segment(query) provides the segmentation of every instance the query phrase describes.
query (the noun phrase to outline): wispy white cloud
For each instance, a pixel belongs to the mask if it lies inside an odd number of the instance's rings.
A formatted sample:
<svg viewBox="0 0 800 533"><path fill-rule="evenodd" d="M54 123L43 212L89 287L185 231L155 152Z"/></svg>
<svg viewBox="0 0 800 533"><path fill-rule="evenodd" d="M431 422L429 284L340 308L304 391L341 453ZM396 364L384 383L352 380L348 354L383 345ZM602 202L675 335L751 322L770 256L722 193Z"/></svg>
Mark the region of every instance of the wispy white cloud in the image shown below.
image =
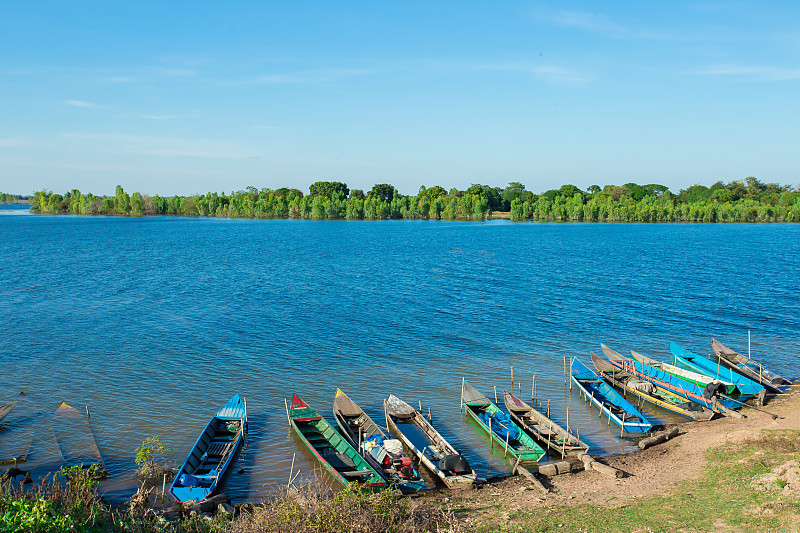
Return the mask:
<svg viewBox="0 0 800 533"><path fill-rule="evenodd" d="M0 148L17 148L29 146L31 145L31 142L25 139L21 138L0 138Z"/></svg>
<svg viewBox="0 0 800 533"><path fill-rule="evenodd" d="M800 79L800 69L796 68L788 68L768 66L762 66L731 64L721 64L717 65L711 65L697 70L692 73L709 76L736 78L747 79L755 81L784 81Z"/></svg>
<svg viewBox="0 0 800 533"><path fill-rule="evenodd" d="M371 74L377 71L374 69L350 68L326 68L314 70L288 73L265 74L256 77L253 82L259 84L290 84L319 83L333 81L345 78Z"/></svg>
<svg viewBox="0 0 800 533"><path fill-rule="evenodd" d="M549 83L559 84L562 83L583 84L591 81L592 77L586 73L579 72L573 69L551 64L539 65L533 65L521 63L499 63L495 64L477 64L472 67L474 70L508 72L514 72L531 75Z"/></svg>
<svg viewBox="0 0 800 533"><path fill-rule="evenodd" d="M76 100L66 100L66 104L70 106L84 108L96 108L100 107L99 105L92 103L84 101Z"/></svg>
<svg viewBox="0 0 800 533"><path fill-rule="evenodd" d="M669 40L706 40L707 36L685 34L683 30L677 31L672 30L668 31L654 29L637 23L624 24L610 18L606 14L585 11L561 10L540 7L532 13L533 17L541 21L556 27L579 30L594 33L615 39Z"/></svg>

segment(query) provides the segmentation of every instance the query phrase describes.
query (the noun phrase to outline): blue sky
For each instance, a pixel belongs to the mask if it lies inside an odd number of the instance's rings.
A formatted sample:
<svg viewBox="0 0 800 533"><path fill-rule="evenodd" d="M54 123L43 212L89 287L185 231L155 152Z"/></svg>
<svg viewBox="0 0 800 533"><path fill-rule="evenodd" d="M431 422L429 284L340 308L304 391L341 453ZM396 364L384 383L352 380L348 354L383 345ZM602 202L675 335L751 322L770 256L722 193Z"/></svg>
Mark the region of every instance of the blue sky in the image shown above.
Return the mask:
<svg viewBox="0 0 800 533"><path fill-rule="evenodd" d="M661 183L673 189L754 175L764 182L800 184L800 4L793 2L392 2L45 2L0 1L0 191L26 194L44 188L60 192L73 188L109 195L119 183L129 192L170 195L287 186L304 190L316 180L342 180L354 188L369 189L375 183L391 182L404 194L415 194L420 185L466 188L473 182L499 186L518 180L537 193L569 182L583 188L592 184Z"/></svg>

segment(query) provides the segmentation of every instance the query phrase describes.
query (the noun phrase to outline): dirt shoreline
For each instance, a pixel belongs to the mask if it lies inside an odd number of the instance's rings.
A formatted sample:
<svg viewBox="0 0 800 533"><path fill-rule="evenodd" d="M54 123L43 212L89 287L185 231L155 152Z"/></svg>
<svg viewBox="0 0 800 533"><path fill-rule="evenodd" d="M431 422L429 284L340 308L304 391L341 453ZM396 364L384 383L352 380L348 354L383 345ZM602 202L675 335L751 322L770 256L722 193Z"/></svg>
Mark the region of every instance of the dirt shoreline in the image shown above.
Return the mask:
<svg viewBox="0 0 800 533"><path fill-rule="evenodd" d="M739 442L757 437L761 430L768 429L774 430L781 429L800 430L800 391L796 388L792 393L772 398L764 409L784 417L776 419L769 415L746 407L740 411L748 417L741 420L726 417L706 422L689 422L678 424L681 433L673 439L645 450L600 457L600 461L627 473L623 478L611 478L595 470L581 471L549 478L539 477L550 492L545 493L534 486L522 476L515 476L462 491L436 491L418 497L420 503L435 503L457 510L461 517L479 524L496 523L498 519L504 520L517 511L586 504L607 508L622 507L636 499L670 495L678 483L699 479L706 465L705 451L732 442Z"/></svg>

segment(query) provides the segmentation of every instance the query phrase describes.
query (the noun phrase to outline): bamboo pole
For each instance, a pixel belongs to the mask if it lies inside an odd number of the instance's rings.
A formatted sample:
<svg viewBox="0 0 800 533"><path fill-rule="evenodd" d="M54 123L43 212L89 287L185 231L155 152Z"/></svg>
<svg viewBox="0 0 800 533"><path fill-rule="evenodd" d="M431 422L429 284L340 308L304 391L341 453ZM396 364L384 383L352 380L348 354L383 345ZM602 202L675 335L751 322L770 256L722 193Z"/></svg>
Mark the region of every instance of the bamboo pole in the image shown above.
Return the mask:
<svg viewBox="0 0 800 533"><path fill-rule="evenodd" d="M431 413L431 409L429 405L428 411L428 415L429 421L432 421Z"/></svg>
<svg viewBox="0 0 800 533"><path fill-rule="evenodd" d="M290 468L289 483L290 485L291 483L291 482L293 474L293 468L296 456L296 451L293 455Z"/></svg>
<svg viewBox="0 0 800 533"><path fill-rule="evenodd" d="M521 382L522 381L518 382L519 395L521 398L521 390L522 384L521 386Z"/></svg>
<svg viewBox="0 0 800 533"><path fill-rule="evenodd" d="M87 404L85 407L86 411L87 419L91 418L90 417L90 414L89 409Z"/></svg>
<svg viewBox="0 0 800 533"><path fill-rule="evenodd" d="M420 403L418 403L419 407L419 412L421 413L422 411L421 400L417 401Z"/></svg>
<svg viewBox="0 0 800 533"><path fill-rule="evenodd" d="M498 403L497 388L495 384L494 389L495 403Z"/></svg>
<svg viewBox="0 0 800 533"><path fill-rule="evenodd" d="M513 367L514 366L511 366L511 389L513 393L514 374Z"/></svg>
<svg viewBox="0 0 800 533"><path fill-rule="evenodd" d="M493 447L494 437L492 431L492 419L493 418L489 417L489 428L490 446L490 450L493 451Z"/></svg>
<svg viewBox="0 0 800 533"><path fill-rule="evenodd" d="M505 447L504 459L507 457L509 444L509 436L510 432L508 431L507 431ZM509 429L507 428L506 428L507 430Z"/></svg>
<svg viewBox="0 0 800 533"><path fill-rule="evenodd" d="M247 405L246 401L246 397L243 397L244 410L245 420L245 428L246 428L248 424Z"/></svg>
<svg viewBox="0 0 800 533"><path fill-rule="evenodd" d="M284 401L286 410L287 420L289 424L290 428L291 426L291 419L289 413L288 403L286 399L284 397Z"/></svg>
<svg viewBox="0 0 800 533"><path fill-rule="evenodd" d="M572 371L572 366L573 358L570 358L570 375ZM569 380L569 389L571 392L572 388L572 380Z"/></svg>
<svg viewBox="0 0 800 533"><path fill-rule="evenodd" d="M166 476L166 474L163 475L162 488L162 499L164 498L165 494Z"/></svg>
<svg viewBox="0 0 800 533"><path fill-rule="evenodd" d="M462 383L460 401L460 412L463 412L463 406L464 408L463 401L463 396L465 381L465 377L462 377Z"/></svg>
<svg viewBox="0 0 800 533"><path fill-rule="evenodd" d="M534 404L535 396L535 392L536 386L535 384L536 380L536 376L534 373L532 380L532 394L531 398L532 402L532 406Z"/></svg>
<svg viewBox="0 0 800 533"><path fill-rule="evenodd" d="M564 377L564 381L565 387L566 389L567 381L567 368L566 355L563 359Z"/></svg>
<svg viewBox="0 0 800 533"><path fill-rule="evenodd" d="M547 405L547 417L550 418L550 401L548 398Z"/></svg>

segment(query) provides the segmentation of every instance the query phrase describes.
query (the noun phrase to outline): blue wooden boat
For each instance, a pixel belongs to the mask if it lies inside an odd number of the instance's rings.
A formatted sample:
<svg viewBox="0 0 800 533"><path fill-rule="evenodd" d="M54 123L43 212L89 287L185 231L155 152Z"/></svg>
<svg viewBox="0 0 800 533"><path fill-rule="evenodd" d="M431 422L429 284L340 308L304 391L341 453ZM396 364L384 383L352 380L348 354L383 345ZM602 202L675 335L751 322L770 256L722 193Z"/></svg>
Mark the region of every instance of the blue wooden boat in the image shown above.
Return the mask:
<svg viewBox="0 0 800 533"><path fill-rule="evenodd" d="M176 475L169 490L172 495L177 501L184 502L192 500L201 501L212 495L219 488L220 483L231 464L236 453L243 442L246 430L246 404L236 393L213 417L200 435L187 458Z"/></svg>
<svg viewBox="0 0 800 533"><path fill-rule="evenodd" d="M621 428L622 432L629 435L641 435L650 431L653 426L640 412L621 395L614 390L603 378L576 358L572 361L571 376L572 380L587 399L596 407L611 421Z"/></svg>
<svg viewBox="0 0 800 533"><path fill-rule="evenodd" d="M770 392L778 393L788 389L792 385L797 383L769 370L759 363L723 345L717 340L712 338L712 347L719 361L735 371L740 373L760 383Z"/></svg>
<svg viewBox="0 0 800 533"><path fill-rule="evenodd" d="M734 383L741 394L749 396L756 396L764 386L743 375L720 363L718 358L716 362L696 354L682 347L675 342L671 342L670 347L676 365L701 373L716 379L722 379Z"/></svg>
<svg viewBox="0 0 800 533"><path fill-rule="evenodd" d="M716 406L713 398L704 394L704 390L692 383L631 358L627 358L601 343L603 354L618 368L676 394L722 414L729 414ZM718 403L728 410L738 409L741 404L722 396L717 398Z"/></svg>

